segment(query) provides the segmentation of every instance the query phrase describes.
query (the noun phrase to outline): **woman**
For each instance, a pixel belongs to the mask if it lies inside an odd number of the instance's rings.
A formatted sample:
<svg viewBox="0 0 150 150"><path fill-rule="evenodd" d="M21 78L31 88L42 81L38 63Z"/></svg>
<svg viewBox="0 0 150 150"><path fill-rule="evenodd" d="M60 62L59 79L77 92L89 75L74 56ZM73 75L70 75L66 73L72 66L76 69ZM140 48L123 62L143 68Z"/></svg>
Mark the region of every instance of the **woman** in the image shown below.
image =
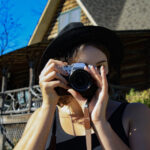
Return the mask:
<svg viewBox="0 0 150 150"><path fill-rule="evenodd" d="M52 149L52 147L56 142L56 149L79 149L83 150L90 147L89 133L85 124L85 114L87 99L83 95L72 88L68 83L67 77L68 73L64 68L64 66L74 63L83 63L87 65L83 69L89 73L97 87L97 88L89 102L88 107L91 128L90 129L92 136L92 150L99 150L103 149L108 150L150 150L150 137L148 133L150 133L150 110L145 105L139 104L130 104L113 101L109 98L110 93L108 89L107 75L110 71L111 66L116 69L122 58L121 43L113 32L105 28L90 26L84 26L80 23L72 23L67 26L54 40L48 47L42 57L41 62L41 72L39 78L39 82L43 98L42 106L36 111L32 115L28 122L22 137L16 146L15 150L25 149L30 150L37 150ZM50 144L52 128L55 129L55 120L53 126L54 113L56 109L57 120L56 126L56 141ZM65 90L68 94L63 95L58 94L58 87ZM89 141L86 146L85 134Z"/></svg>

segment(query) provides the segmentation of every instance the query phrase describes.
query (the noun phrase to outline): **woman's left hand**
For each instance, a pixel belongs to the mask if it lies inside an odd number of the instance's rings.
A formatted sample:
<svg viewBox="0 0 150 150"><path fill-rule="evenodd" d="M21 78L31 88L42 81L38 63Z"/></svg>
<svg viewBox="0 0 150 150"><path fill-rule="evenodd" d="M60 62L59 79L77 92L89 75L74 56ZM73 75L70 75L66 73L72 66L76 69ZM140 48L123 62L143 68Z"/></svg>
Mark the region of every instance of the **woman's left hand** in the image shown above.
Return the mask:
<svg viewBox="0 0 150 150"><path fill-rule="evenodd" d="M89 106L89 110L91 115L91 120L94 124L95 123L99 121L106 121L106 110L109 96L108 93L108 85L107 81L106 74L104 66L103 65L100 69L100 74L97 69L94 68L94 66L90 66L90 68L86 67L85 66L85 70L91 74L91 75L95 80L98 87L98 88L95 94L90 102ZM72 94L72 95L78 102L81 106L83 111L84 107L85 102L86 104L86 99L82 97L79 93L72 89L69 89L68 92Z"/></svg>

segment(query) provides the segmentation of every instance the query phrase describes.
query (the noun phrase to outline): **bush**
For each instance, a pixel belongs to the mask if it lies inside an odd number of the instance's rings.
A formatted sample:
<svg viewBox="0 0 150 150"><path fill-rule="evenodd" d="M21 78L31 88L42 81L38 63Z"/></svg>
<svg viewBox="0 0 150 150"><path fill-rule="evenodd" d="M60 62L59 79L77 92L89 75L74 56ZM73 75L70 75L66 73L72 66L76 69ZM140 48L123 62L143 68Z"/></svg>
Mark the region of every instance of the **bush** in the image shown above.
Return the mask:
<svg viewBox="0 0 150 150"><path fill-rule="evenodd" d="M130 103L139 102L146 105L150 108L150 89L145 90L141 91L136 91L133 89L132 88L128 94L126 94L126 100Z"/></svg>

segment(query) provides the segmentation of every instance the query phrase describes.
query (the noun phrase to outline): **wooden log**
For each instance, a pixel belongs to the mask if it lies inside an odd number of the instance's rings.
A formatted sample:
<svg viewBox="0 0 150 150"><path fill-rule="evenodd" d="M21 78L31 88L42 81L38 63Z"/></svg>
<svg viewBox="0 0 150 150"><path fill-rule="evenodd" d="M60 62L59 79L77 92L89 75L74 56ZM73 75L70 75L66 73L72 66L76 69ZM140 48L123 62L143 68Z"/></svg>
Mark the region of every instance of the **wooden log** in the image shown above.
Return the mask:
<svg viewBox="0 0 150 150"><path fill-rule="evenodd" d="M34 72L34 63L35 62L31 61L29 63L29 89L30 87L31 89L34 84L34 77L35 79ZM29 111L28 109L29 114L31 110L32 99L31 90L29 93L29 99L28 104L29 102L29 109L28 107Z"/></svg>
<svg viewBox="0 0 150 150"><path fill-rule="evenodd" d="M135 38L146 38L150 37L150 31L146 30L141 30L143 31L139 30L141 31L133 31L135 32L131 31L116 31L116 34L122 39Z"/></svg>
<svg viewBox="0 0 150 150"><path fill-rule="evenodd" d="M15 114L26 113L30 110L27 108L19 110L14 110L3 112L3 115L7 114L11 115L9 114ZM31 108L30 111L32 112L36 110L38 108Z"/></svg>
<svg viewBox="0 0 150 150"><path fill-rule="evenodd" d="M1 130L0 132L0 150L4 150L4 144L6 140L6 136L1 133Z"/></svg>
<svg viewBox="0 0 150 150"><path fill-rule="evenodd" d="M7 72L6 68L3 68L2 71L2 83L1 92L2 94L0 100L0 113L2 113L2 110L5 98L5 95L3 94L7 87L7 80L5 79L7 79L6 75L7 77Z"/></svg>
<svg viewBox="0 0 150 150"><path fill-rule="evenodd" d="M34 74L34 63L35 62L31 61L29 63L29 87L32 87L34 84L34 77L35 79Z"/></svg>
<svg viewBox="0 0 150 150"><path fill-rule="evenodd" d="M140 71L136 72L129 72L125 74L126 73L122 74L121 73L121 78L124 79L130 78L131 76L131 78L134 77L142 76L143 75L144 77L144 74L145 76L144 71Z"/></svg>
<svg viewBox="0 0 150 150"><path fill-rule="evenodd" d="M130 73L128 74L133 73L143 71L143 72L146 73L146 72L144 72L146 69L148 67L145 65L141 65L143 66L138 66L130 67L122 68L121 71L121 75L127 74Z"/></svg>
<svg viewBox="0 0 150 150"><path fill-rule="evenodd" d="M148 85L149 84L146 79L145 76L146 75L138 75L140 76L135 76L127 77L123 79L121 77L121 83L120 81L121 85L131 85L140 84L138 83Z"/></svg>
<svg viewBox="0 0 150 150"><path fill-rule="evenodd" d="M3 68L2 71L2 83L1 92L4 92L5 91L7 87L6 82L6 78L7 72L6 68Z"/></svg>
<svg viewBox="0 0 150 150"><path fill-rule="evenodd" d="M13 74L14 77L19 76L27 76L28 73L28 71L26 70L21 70L18 72ZM29 77L27 77L27 78L28 78Z"/></svg>
<svg viewBox="0 0 150 150"><path fill-rule="evenodd" d="M1 94L0 97L0 115L3 107L3 94Z"/></svg>
<svg viewBox="0 0 150 150"><path fill-rule="evenodd" d="M33 114L31 113L29 114L24 114L10 115L2 115L1 118L1 123L4 125L8 124L21 123L26 123L31 115Z"/></svg>
<svg viewBox="0 0 150 150"><path fill-rule="evenodd" d="M6 93L10 93L17 92L25 90L29 90L29 87L25 87L23 88L16 89L12 90L8 90L4 92ZM39 85L35 85L31 88L39 88Z"/></svg>
<svg viewBox="0 0 150 150"><path fill-rule="evenodd" d="M29 99L28 102L29 106L28 104L28 113L32 112L31 111L32 100L32 96L30 91L28 94Z"/></svg>

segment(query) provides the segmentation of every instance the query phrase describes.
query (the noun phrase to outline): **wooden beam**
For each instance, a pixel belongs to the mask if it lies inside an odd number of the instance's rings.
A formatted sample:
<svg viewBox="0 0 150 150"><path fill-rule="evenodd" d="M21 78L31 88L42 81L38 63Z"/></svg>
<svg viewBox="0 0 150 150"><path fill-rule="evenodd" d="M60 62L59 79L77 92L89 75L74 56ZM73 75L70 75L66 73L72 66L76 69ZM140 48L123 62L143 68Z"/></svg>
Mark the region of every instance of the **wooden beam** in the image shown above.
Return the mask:
<svg viewBox="0 0 150 150"><path fill-rule="evenodd" d="M33 88L32 87L34 84L34 78L35 80L34 71L34 63L35 62L31 61L29 63L29 88ZM28 112L30 113L31 112L32 98L31 92L29 90L29 101L28 101L29 103L28 110L29 108Z"/></svg>
<svg viewBox="0 0 150 150"><path fill-rule="evenodd" d="M0 132L0 150L4 150L4 144L6 140L6 136L1 133L1 130Z"/></svg>
<svg viewBox="0 0 150 150"><path fill-rule="evenodd" d="M7 71L6 68L3 68L2 71L2 83L1 92L4 92L5 91L7 87L6 82Z"/></svg>
<svg viewBox="0 0 150 150"><path fill-rule="evenodd" d="M7 76L7 72L6 68L3 68L2 71L2 84L1 91L2 95L0 97L0 113L2 113L2 110L5 98L4 91L6 90L7 86L7 79L6 81Z"/></svg>
<svg viewBox="0 0 150 150"><path fill-rule="evenodd" d="M0 119L1 119L1 122L3 125L8 124L22 123L26 123L31 115L32 114L20 114L18 115L2 115Z"/></svg>
<svg viewBox="0 0 150 150"><path fill-rule="evenodd" d="M32 87L34 84L35 75L34 74L34 63L35 62L31 61L29 63L29 87Z"/></svg>
<svg viewBox="0 0 150 150"><path fill-rule="evenodd" d="M39 21L37 26L36 27L32 36L28 44L29 45L35 44L36 43L41 42L45 34L45 33L47 30L53 18L53 16L54 16L58 6L59 6L60 2L63 2L60 0L48 0L47 4Z"/></svg>
<svg viewBox="0 0 150 150"><path fill-rule="evenodd" d="M98 25L94 19L94 17L92 17L92 16L89 12L86 7L81 1L82 0L76 0L76 1L83 11L93 25L97 26Z"/></svg>
<svg viewBox="0 0 150 150"><path fill-rule="evenodd" d="M8 115L12 114L16 114L27 113L29 109L27 108L19 110L12 110L4 112L3 111L3 115L10 114ZM34 111L38 109L39 108L31 108L30 111ZM38 98L37 100L39 100Z"/></svg>

